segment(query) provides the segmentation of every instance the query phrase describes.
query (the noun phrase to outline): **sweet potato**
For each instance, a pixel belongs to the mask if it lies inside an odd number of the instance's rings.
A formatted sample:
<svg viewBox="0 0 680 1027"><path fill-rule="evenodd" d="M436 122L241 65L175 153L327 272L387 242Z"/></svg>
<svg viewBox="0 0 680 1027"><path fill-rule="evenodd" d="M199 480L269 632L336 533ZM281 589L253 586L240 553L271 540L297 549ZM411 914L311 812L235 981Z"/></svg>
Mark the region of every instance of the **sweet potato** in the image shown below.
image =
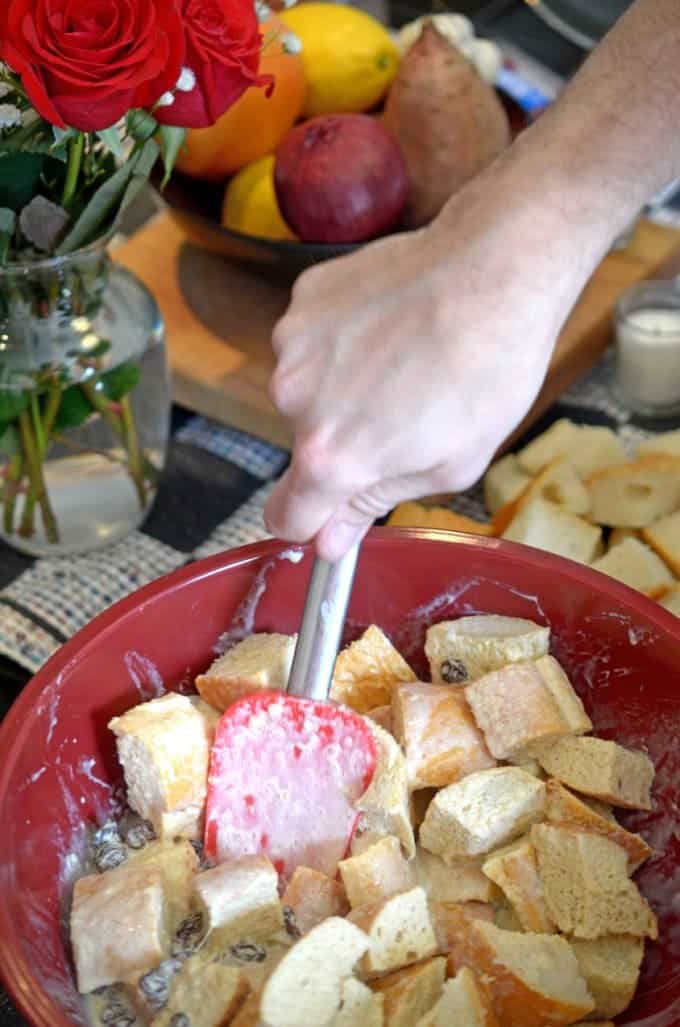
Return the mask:
<svg viewBox="0 0 680 1027"><path fill-rule="evenodd" d="M411 178L411 190L405 213L405 227L419 227L431 221L452 194L489 163L509 144L511 137L509 121L504 108L493 88L485 82L461 53L428 20L417 40L403 59L387 98L384 115L385 124L401 146Z"/></svg>

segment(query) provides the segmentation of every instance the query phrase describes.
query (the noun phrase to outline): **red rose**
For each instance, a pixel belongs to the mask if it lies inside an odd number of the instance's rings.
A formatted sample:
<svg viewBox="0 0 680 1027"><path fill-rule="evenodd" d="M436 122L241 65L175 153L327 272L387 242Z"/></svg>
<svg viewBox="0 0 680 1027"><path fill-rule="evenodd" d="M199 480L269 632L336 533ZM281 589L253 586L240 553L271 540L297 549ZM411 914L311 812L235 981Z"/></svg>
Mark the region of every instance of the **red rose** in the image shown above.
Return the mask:
<svg viewBox="0 0 680 1027"><path fill-rule="evenodd" d="M0 0L3 10L0 27L0 50L2 58L21 78L23 86L36 110L49 122L62 128L68 126L85 131L101 130L114 124L133 107L151 107L162 94L175 87L184 57L184 33L177 5L171 0Z"/></svg>
<svg viewBox="0 0 680 1027"><path fill-rule="evenodd" d="M185 33L186 49L184 64L188 71L189 82L185 89L182 82L167 106L160 105L154 113L159 122L175 126L197 128L211 126L251 85L270 86L273 81L270 76L258 76L262 41L255 12L253 0L178 0Z"/></svg>

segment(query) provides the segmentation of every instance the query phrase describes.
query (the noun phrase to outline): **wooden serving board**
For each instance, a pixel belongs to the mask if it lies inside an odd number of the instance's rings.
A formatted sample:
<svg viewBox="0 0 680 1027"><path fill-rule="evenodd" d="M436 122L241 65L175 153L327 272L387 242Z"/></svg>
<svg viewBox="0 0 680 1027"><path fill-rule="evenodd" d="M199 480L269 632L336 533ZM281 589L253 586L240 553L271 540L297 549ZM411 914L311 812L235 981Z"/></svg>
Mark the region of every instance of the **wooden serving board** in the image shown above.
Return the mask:
<svg viewBox="0 0 680 1027"><path fill-rule="evenodd" d="M275 362L269 342L273 326L286 309L289 297L289 286L264 277L256 267L233 262L190 244L183 231L167 213L161 213L114 251L114 258L139 276L156 297L166 322L175 401L193 410L286 447L291 441L289 429L268 398L267 386ZM645 278L668 277L680 271L680 231L642 220L626 248L609 254L584 290L559 339L540 397L513 439L554 402L561 393L595 363L610 341L613 307L624 289Z"/></svg>

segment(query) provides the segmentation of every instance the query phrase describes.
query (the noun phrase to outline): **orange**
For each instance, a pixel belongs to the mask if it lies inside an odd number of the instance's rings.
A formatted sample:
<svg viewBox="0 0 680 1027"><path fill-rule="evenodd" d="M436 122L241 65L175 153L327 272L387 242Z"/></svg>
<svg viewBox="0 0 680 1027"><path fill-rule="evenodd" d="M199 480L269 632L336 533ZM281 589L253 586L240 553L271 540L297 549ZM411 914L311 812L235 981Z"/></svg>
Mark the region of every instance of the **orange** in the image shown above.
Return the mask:
<svg viewBox="0 0 680 1027"><path fill-rule="evenodd" d="M275 155L268 155L241 169L230 181L225 194L222 212L222 224L228 228L247 235L276 240L295 240L296 237L282 217L275 194L273 179Z"/></svg>
<svg viewBox="0 0 680 1027"><path fill-rule="evenodd" d="M283 40L289 29L275 14L260 26L264 41L260 69L261 73L273 75L275 79L273 92L268 98L264 89L251 87L243 95L214 125L207 128L189 130L176 165L178 170L194 177L219 181L248 164L274 151L292 127L301 112L306 90L306 82L301 54L285 51Z"/></svg>

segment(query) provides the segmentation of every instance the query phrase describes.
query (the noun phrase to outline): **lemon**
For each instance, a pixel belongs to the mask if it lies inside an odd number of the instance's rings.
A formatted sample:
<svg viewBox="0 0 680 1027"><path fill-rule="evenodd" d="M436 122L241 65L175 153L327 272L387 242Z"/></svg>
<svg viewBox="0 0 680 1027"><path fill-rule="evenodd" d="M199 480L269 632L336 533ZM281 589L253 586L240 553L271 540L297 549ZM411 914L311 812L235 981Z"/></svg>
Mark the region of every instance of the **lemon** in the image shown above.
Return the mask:
<svg viewBox="0 0 680 1027"><path fill-rule="evenodd" d="M306 117L322 114L363 112L377 105L385 94L398 68L401 52L383 25L364 12L344 4L309 2L286 10L286 24L300 41L307 84L303 113Z"/></svg>
<svg viewBox="0 0 680 1027"><path fill-rule="evenodd" d="M225 193L222 212L222 224L229 229L248 235L274 240L293 240L297 238L285 222L280 212L275 193L273 179L275 157L272 154L251 163L242 169L231 179Z"/></svg>

